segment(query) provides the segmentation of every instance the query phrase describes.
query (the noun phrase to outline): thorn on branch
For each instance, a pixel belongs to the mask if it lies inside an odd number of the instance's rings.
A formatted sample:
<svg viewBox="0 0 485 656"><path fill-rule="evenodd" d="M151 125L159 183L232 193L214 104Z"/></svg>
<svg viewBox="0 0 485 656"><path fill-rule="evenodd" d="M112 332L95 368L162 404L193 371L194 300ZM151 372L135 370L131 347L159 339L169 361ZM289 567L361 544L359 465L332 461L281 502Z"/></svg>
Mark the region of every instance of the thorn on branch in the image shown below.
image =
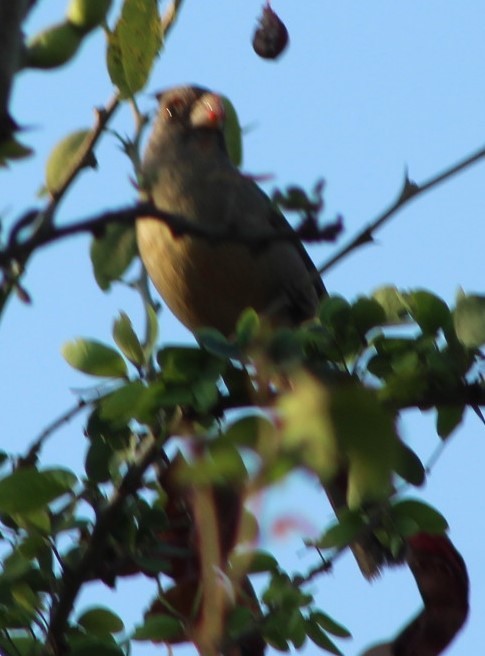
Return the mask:
<svg viewBox="0 0 485 656"><path fill-rule="evenodd" d="M420 188L418 184L411 180L406 173L403 187L398 202L399 204L404 203L420 192Z"/></svg>

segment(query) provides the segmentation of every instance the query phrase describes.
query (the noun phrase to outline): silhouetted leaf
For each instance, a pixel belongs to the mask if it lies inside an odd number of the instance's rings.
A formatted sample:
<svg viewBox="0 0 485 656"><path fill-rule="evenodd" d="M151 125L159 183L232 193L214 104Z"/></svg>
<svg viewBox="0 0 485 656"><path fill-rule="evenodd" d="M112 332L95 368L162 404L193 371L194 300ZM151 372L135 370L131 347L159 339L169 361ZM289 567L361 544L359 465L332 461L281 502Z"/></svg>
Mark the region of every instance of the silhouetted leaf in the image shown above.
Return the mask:
<svg viewBox="0 0 485 656"><path fill-rule="evenodd" d="M131 263L137 252L135 232L133 225L111 224L105 228L103 234L93 239L90 250L90 255L95 278L97 283L102 290L108 290L112 282L120 279L123 274Z"/></svg>
<svg viewBox="0 0 485 656"><path fill-rule="evenodd" d="M443 439L447 439L451 434L463 420L464 413L465 409L465 405L457 405L455 406L445 406L437 407L437 415L436 422L438 435Z"/></svg>
<svg viewBox="0 0 485 656"><path fill-rule="evenodd" d="M95 607L83 612L77 619L77 623L85 629L88 633L96 635L104 635L123 631L124 625L120 617L107 608L99 607Z"/></svg>
<svg viewBox="0 0 485 656"><path fill-rule="evenodd" d="M177 619L167 616L156 616L154 615L147 618L142 625L137 626L131 638L136 641L144 641L163 642L179 636L183 628L181 622Z"/></svg>

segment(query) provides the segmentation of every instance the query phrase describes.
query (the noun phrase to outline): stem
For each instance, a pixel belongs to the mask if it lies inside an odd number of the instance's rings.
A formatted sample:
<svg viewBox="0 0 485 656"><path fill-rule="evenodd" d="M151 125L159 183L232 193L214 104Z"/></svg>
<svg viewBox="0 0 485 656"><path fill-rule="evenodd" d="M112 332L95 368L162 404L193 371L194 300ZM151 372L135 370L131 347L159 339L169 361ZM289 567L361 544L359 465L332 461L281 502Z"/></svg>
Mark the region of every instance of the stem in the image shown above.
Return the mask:
<svg viewBox="0 0 485 656"><path fill-rule="evenodd" d="M319 267L318 271L320 275L326 272L351 252L361 246L373 241L373 234L379 229L410 201L414 199L464 170L485 157L485 146L470 155L419 185L412 182L406 177L402 191L396 201L389 206L386 210L375 218L371 223L358 233L351 241L336 252L326 263Z"/></svg>
<svg viewBox="0 0 485 656"><path fill-rule="evenodd" d="M75 568L64 572L59 594L51 609L48 636L48 640L57 656L68 652L65 642L65 633L70 615L77 597L84 583L88 580L92 569L101 557L106 545L106 540L112 528L116 522L120 511L126 499L137 491L142 484L143 477L146 471L159 457L160 441L152 433L146 439L137 459L128 471L105 508L99 512L89 541L83 556Z"/></svg>

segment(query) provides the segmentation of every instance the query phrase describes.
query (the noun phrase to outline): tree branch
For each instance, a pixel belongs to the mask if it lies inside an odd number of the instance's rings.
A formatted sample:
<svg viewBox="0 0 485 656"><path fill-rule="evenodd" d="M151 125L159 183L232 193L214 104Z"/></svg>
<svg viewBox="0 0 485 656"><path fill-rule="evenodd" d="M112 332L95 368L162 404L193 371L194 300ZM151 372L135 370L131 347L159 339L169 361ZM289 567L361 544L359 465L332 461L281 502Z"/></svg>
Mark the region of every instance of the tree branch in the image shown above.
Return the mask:
<svg viewBox="0 0 485 656"><path fill-rule="evenodd" d="M351 252L363 245L372 242L374 233L379 229L410 201L414 199L464 170L485 157L485 146L478 150L457 163L432 177L420 185L412 182L406 177L403 188L397 200L388 207L383 213L379 215L367 226L362 230L347 244L340 249L326 262L318 268L319 275L322 275L343 259Z"/></svg>
<svg viewBox="0 0 485 656"><path fill-rule="evenodd" d="M173 26L177 18L184 0L172 0L171 4L170 4L161 20L161 25L163 37L166 38Z"/></svg>
<svg viewBox="0 0 485 656"><path fill-rule="evenodd" d="M63 571L59 594L51 609L48 636L48 642L52 647L56 655L66 654L65 634L69 617L82 586L90 577L91 572L106 545L106 539L116 522L125 500L140 488L144 474L147 470L160 456L160 439L151 434L145 438L136 461L132 464L115 492L105 508L98 513L96 521L84 554L75 568Z"/></svg>
<svg viewBox="0 0 485 656"><path fill-rule="evenodd" d="M453 388L434 390L428 390L416 398L407 398L404 400L383 399L383 403L388 407L397 410L413 409L428 410L437 407L469 406L473 408L480 406L485 406L485 387L479 383L464 383Z"/></svg>
<svg viewBox="0 0 485 656"><path fill-rule="evenodd" d="M55 212L60 202L71 185L82 169L88 165L96 145L107 124L119 106L120 102L119 96L115 94L103 109L95 108L95 123L91 132L77 156L68 175L60 188L56 190L47 206L41 213L40 231L51 225Z"/></svg>
<svg viewBox="0 0 485 656"><path fill-rule="evenodd" d="M38 436L32 443L26 454L19 459L25 464L28 463L33 463L37 458L41 449L46 441L51 435L65 424L69 422L86 407L88 406L88 402L81 398L77 403L51 422Z"/></svg>
<svg viewBox="0 0 485 656"><path fill-rule="evenodd" d="M262 230L255 234L236 232L233 225L216 228L191 221L184 217L166 212L158 208L150 201L145 201L126 208L105 212L97 216L79 220L65 226L56 227L52 226L36 232L22 242L16 240L17 236L31 218L30 213L21 219L12 229L6 248L0 251L0 267L5 267L9 262L23 260L39 247L79 234L92 234L100 237L110 223L126 224L132 223L139 217L155 218L165 223L176 236L188 235L206 240L212 243L233 242L252 245L262 248L275 241L297 241L301 239L299 230L290 228L275 232L274 229ZM311 241L333 241L336 229L334 224L329 224L316 229ZM307 231L305 224L302 228Z"/></svg>
<svg viewBox="0 0 485 656"><path fill-rule="evenodd" d="M19 68L22 46L22 40L21 23L31 5L31 0L0 0L0 143L10 137L15 125L8 111L8 107L13 77Z"/></svg>
<svg viewBox="0 0 485 656"><path fill-rule="evenodd" d="M36 247L37 240L42 243L43 234L51 235L53 231L53 218L56 210L61 200L81 170L86 164L107 124L121 102L116 94L108 103L104 109L96 110L96 120L92 131L63 185L51 199L43 210L35 210L27 212L13 227L8 240L9 246L0 253L0 266L5 269L4 279L0 285L0 315L13 290L19 287L19 281L28 258ZM19 244L17 238L23 228L33 226L33 231L29 238L22 243L31 245L31 247L18 248ZM14 245L18 246L12 249L18 252L12 256L8 255L10 248ZM11 265L15 262L15 266Z"/></svg>

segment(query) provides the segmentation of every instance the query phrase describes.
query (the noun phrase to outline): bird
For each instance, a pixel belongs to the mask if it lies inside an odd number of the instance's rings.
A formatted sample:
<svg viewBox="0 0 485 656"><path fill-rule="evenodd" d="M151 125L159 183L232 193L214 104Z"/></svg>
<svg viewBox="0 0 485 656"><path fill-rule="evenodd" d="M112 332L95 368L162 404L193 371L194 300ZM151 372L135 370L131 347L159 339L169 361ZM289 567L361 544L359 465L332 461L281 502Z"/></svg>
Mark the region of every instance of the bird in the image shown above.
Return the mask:
<svg viewBox="0 0 485 656"><path fill-rule="evenodd" d="M183 218L197 227L241 237L241 241L217 242L187 234L175 234L163 220L148 216L140 216L135 223L139 253L149 275L160 295L175 316L193 333L208 326L228 337L234 334L239 317L250 306L275 326L297 326L315 316L320 300L327 296L327 291L313 262L299 239L270 239L264 245L245 241L244 237L292 231L290 224L269 198L250 177L242 174L229 157L224 136L224 103L220 94L202 87L186 85L168 89L158 94L158 110L141 165L141 177L145 196L161 211ZM352 547L360 568L366 578L372 578L377 571L381 548L372 537ZM344 473L336 483L325 488L336 513L346 502L346 477Z"/></svg>
<svg viewBox="0 0 485 656"><path fill-rule="evenodd" d="M314 317L319 301L327 292L310 257L299 239L269 241L265 244L243 242L245 238L291 230L290 224L253 180L242 173L231 161L226 147L223 130L225 115L222 96L203 87L186 85L170 89L156 95L160 104L141 167L143 186L156 207L170 214L177 215L209 231L224 231L242 240L213 243L208 239L174 233L164 222L150 216L137 218L136 229L139 252L149 275L161 296L174 315L193 333L204 327L216 328L226 336L233 335L239 317L246 308L251 307L264 316L274 325L296 326L306 319Z"/></svg>

